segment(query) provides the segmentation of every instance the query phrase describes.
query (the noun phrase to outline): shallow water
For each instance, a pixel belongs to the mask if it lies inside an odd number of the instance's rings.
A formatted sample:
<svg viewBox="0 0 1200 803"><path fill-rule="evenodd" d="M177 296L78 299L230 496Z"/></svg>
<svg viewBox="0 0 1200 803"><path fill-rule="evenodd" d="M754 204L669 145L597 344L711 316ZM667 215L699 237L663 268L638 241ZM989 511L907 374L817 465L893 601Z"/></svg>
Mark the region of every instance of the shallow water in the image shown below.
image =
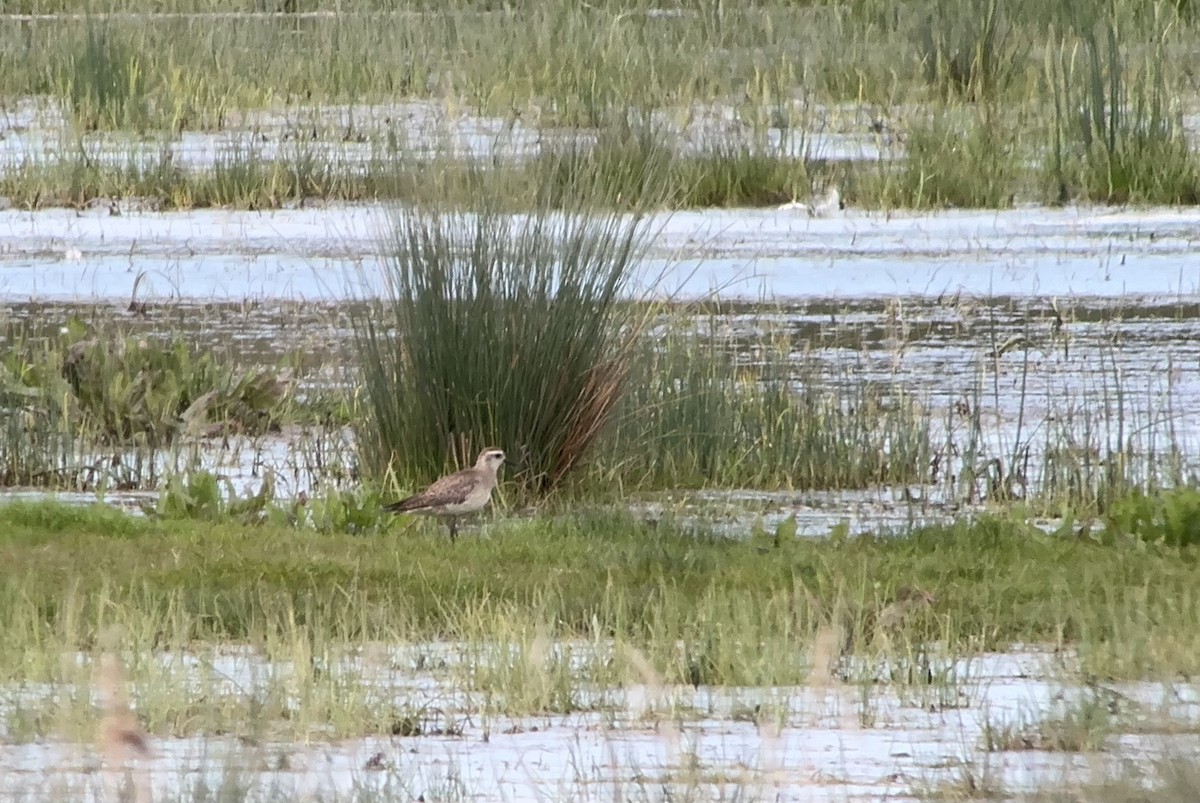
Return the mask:
<svg viewBox="0 0 1200 803"><path fill-rule="evenodd" d="M223 131L186 131L146 138L122 132L77 132L58 100L46 96L20 99L0 112L0 175L27 164L46 165L76 158L82 149L91 163L146 168L166 163L179 168L201 172L232 160L262 163L280 159L334 165L341 172L361 171L380 161L451 156L490 162L518 162L536 156L545 146L563 142L594 142L596 130L545 126L539 119L503 118L478 114L446 103L413 99L394 103L287 107L228 112ZM874 160L898 156L903 150L871 131L869 113L860 109L812 109L796 108L797 122L808 128L794 131L791 124L763 127L766 149L775 154L829 161ZM733 107L715 105L711 107L661 111L652 121L661 130L676 132L682 151L703 151L714 140L728 147L760 145L751 127Z"/></svg>
<svg viewBox="0 0 1200 803"><path fill-rule="evenodd" d="M647 223L654 235L643 276L661 293L678 299L720 297L726 300L842 303L897 298L947 302L975 299L1072 299L1072 305L1134 306L1147 303L1193 306L1200 302L1200 277L1189 259L1200 243L1200 211L1151 209L1134 212L1107 208L1023 209L999 211L881 214L847 210L813 218L805 209L717 210L663 214ZM241 301L340 301L357 294L377 294L382 287L379 236L386 229L388 211L383 206L333 206L263 212L208 210L179 213L124 211L117 217L105 209L0 212L0 298L128 302L140 274L138 297L151 300Z"/></svg>
<svg viewBox="0 0 1200 803"><path fill-rule="evenodd" d="M1200 276L1189 264L1200 241L1200 210L1082 208L883 215L847 210L816 217L801 209L682 212L653 218L643 282L655 277L655 293L683 303L703 299L713 319L700 325L737 349L767 331L783 334L791 345L799 383L815 369L829 385L871 383L889 394L906 394L923 404L939 453L926 487L877 489L872 503L849 495L834 504L808 497L767 501L760 510L769 525L795 511L802 532L820 534L845 521L855 530L945 519L987 495L986 473L1001 473L1017 494L1046 484L1052 457L1095 473L1117 452L1136 475L1200 473ZM384 206L332 206L261 213L218 210L171 213L93 210L0 211L0 316L40 334L52 335L69 316L119 320L147 336L176 331L247 366L277 366L283 354L299 352L308 383L336 384L354 380L336 367L350 364L348 305L381 292L384 258L378 242L389 214ZM312 489L323 478L298 467L293 438L231 444L228 448L198 447L240 489L255 489L265 466L276 469L284 495ZM140 317L124 311L133 297L146 308Z"/></svg>
<svg viewBox="0 0 1200 803"><path fill-rule="evenodd" d="M927 486L880 488L858 493L786 493L722 499L692 495L687 500L652 499L647 513L682 507L703 510L712 522L734 507L742 513L732 526L740 529L761 512L768 527L795 513L801 534L823 534L843 522L853 531L903 528L958 516L987 495L985 470L971 488L958 483L973 439L979 464L998 459L1005 474L1018 478L1021 493L1048 482L1046 454L1100 470L1107 455L1120 452L1135 476L1173 469L1169 457L1176 451L1183 473L1200 470L1200 305L1131 299L1120 304L1107 300L961 297L953 302L935 299L858 299L775 302L767 309L742 302L728 302L698 326L747 357L755 340L768 331L785 336L791 345L798 383L816 374L830 387L871 383L886 395L916 398L927 416L939 464L927 468ZM90 322L115 321L146 337L180 332L200 348L211 348L246 367L278 368L284 356L298 352L303 389L352 382L354 377L340 367L353 364L347 304L266 299L243 303L149 300L145 315L132 315L114 301L10 302L0 305L0 319L29 336L53 337L72 315ZM239 493L255 491L265 469L273 469L282 495L313 491L324 477L312 467L340 465L345 474L352 450L349 432L330 438L294 429L279 436L191 442L182 446L176 459L194 459L232 479Z"/></svg>
<svg viewBox="0 0 1200 803"><path fill-rule="evenodd" d="M941 687L816 682L808 686L761 688L666 686L641 683L589 690L580 679L578 713L512 717L484 709L468 678L478 654L457 643L366 646L324 667L342 683L371 688L398 711L425 711L416 726L428 730L452 722L457 733L332 740L315 733L307 743L213 735L151 739L156 756L138 764L156 798L235 780L261 797L344 797L367 790L408 799L516 800L539 799L674 799L688 789L706 799L737 790L755 800L910 800L916 788L953 782L969 770L1016 793L1087 777L1099 767L1141 766L1160 756L1185 755L1199 747L1200 689L1192 685L1116 684L1100 693L1110 695L1128 732L1109 737L1105 755L1036 751L985 753L982 747L983 727L1031 726L1075 705L1092 694L1063 679L1063 656L1039 651L983 655L967 660L932 657L934 668L952 680ZM105 780L98 756L88 747L58 740L20 741L0 753L0 799L34 799L53 790L77 800L96 800ZM215 694L214 677L242 694L286 681L292 667L268 662L252 650L225 650L210 654L158 656L177 684L194 680L194 695ZM609 648L603 644L562 644L574 659L592 660ZM0 712L12 706L10 689L0 691Z"/></svg>

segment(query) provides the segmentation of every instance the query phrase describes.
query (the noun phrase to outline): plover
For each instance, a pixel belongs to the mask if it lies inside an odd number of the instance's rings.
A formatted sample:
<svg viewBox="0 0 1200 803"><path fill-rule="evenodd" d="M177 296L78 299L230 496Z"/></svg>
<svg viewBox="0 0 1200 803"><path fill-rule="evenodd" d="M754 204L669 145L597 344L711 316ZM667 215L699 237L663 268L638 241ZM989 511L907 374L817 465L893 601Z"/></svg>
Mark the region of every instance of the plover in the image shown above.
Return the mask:
<svg viewBox="0 0 1200 803"><path fill-rule="evenodd" d="M117 656L105 653L101 657L98 682L104 712L100 725L99 738L107 763L113 766L121 765L130 758L152 758L154 754L149 744L148 738L132 709L126 692L123 666Z"/></svg>
<svg viewBox="0 0 1200 803"><path fill-rule="evenodd" d="M491 494L497 483L497 472L501 464L507 462L504 451L490 447L481 452L474 466L442 477L420 493L384 506L385 510L398 513L403 512L426 513L446 518L449 524L451 541L456 537L458 517L479 511L489 503Z"/></svg>

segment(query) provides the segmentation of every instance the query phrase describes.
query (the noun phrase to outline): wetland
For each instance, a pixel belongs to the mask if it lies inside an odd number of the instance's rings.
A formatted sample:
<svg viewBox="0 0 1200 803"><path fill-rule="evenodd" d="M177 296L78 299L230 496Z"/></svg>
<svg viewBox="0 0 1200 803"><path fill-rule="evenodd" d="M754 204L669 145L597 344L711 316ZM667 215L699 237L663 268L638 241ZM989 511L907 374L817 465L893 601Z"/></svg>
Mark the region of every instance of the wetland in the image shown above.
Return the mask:
<svg viewBox="0 0 1200 803"><path fill-rule="evenodd" d="M0 801L898 800L1183 801L1198 797L1200 549L1200 173L1195 11L1188 2L1047 4L985 0L717 3L375 3L103 0L81 14L62 0L17 0L0 17ZM453 545L438 522L384 513L384 505L467 463L487 444L514 457L487 511L467 522Z"/></svg>

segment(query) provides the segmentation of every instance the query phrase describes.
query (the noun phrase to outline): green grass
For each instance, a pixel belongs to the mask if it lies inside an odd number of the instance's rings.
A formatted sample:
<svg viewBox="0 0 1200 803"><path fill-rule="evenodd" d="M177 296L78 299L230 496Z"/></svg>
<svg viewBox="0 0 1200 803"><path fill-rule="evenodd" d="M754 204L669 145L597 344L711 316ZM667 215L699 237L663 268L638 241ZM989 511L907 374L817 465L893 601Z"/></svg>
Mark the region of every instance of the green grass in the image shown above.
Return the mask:
<svg viewBox="0 0 1200 803"><path fill-rule="evenodd" d="M756 316L741 315L741 323L758 331L747 339L723 332L724 312L716 305L701 311L682 309L665 314L643 344L616 421L601 441L589 480L596 484L627 489L700 487L771 488L859 488L885 483L924 481L923 467L931 462L929 422L916 400L900 391L853 380L853 367L846 367L844 375L826 371L816 358L795 354L790 334L766 309Z"/></svg>
<svg viewBox="0 0 1200 803"><path fill-rule="evenodd" d="M698 145L690 144L669 126L619 119L606 121L597 132L595 141L551 142L540 149L532 164L520 172L528 176L525 180L541 188L540 197L557 206L584 179L597 185L597 203L624 209L742 207L772 206L811 196L814 173L820 172L798 146L799 155L792 155L760 138L756 141L717 137Z"/></svg>
<svg viewBox="0 0 1200 803"><path fill-rule="evenodd" d="M860 722L872 728L879 713L872 689L891 688L906 705L963 705L951 661L1018 643L1050 644L1080 653L1085 677L1173 679L1200 667L1200 645L1187 625L1197 614L1195 549L1122 541L1108 545L1040 533L1014 519L990 519L879 537L768 541L715 538L701 525L662 521L652 526L616 509L596 509L483 522L452 545L437 524L398 522L361 534L315 531L268 516L253 525L229 516L208 520L129 516L103 506L73 507L47 502L0 505L0 556L12 579L1 588L0 683L57 683L85 691L92 681L88 658L114 648L126 661L140 719L153 736L235 733L245 744L457 732L468 716L488 733L517 717L605 716L630 684L668 690L677 684L787 688L813 682L839 653L824 654L818 644L829 627L854 628L848 682L858 684ZM99 715L89 694L18 699L0 713L6 739L90 738ZM1100 697L1022 730L992 730L989 748L1076 750L1092 746L1113 730ZM421 672L463 698L436 708L362 680L373 672ZM937 599L906 617L890 615L902 585L929 590ZM220 662L237 653L262 663L259 671L231 679ZM646 720L666 726L684 715L665 694ZM752 714L757 721L787 720L769 704ZM964 767L961 784L980 782ZM76 650L84 661L62 660Z"/></svg>
<svg viewBox="0 0 1200 803"><path fill-rule="evenodd" d="M874 167L857 165L849 175L848 200L855 205L877 208L1006 208L1031 183L1027 167L1023 167L1018 129L999 106L978 107L948 106L934 112L932 118L913 122L906 130L903 155L896 159L886 158Z"/></svg>
<svg viewBox="0 0 1200 803"><path fill-rule="evenodd" d="M990 752L1035 750L1057 752L1097 752L1103 750L1109 737L1126 730L1128 717L1119 717L1100 694L1092 694L1056 707L1052 713L1030 722L1022 721L1000 725L984 723L982 748Z"/></svg>
<svg viewBox="0 0 1200 803"><path fill-rule="evenodd" d="M194 640L266 642L298 629L319 644L470 636L488 621L495 632L543 632L548 638L610 636L646 651L666 678L686 678L688 669L675 651L680 640L698 650L709 644L713 683L789 683L805 670L779 656L796 656L835 603L875 611L903 584L935 593L934 615L902 624L897 640L944 639L951 651L1004 648L1009 642L1047 642L1078 646L1088 669L1101 676L1164 677L1195 672L1200 662L1200 644L1183 622L1196 614L1198 565L1193 550L1137 543L1107 545L1039 533L1010 519L994 519L879 537L785 542L763 552L755 542L717 538L665 521L654 527L613 511L499 521L451 546L434 522L413 530L396 526L375 536L323 535L289 526L130 518L107 509L14 503L0 508L0 557L16 579L4 589L4 608L12 613L0 631L13 644L59 643L87 650L104 625L122 623L139 644L184 645ZM742 634L736 642L715 637L725 632Z"/></svg>
<svg viewBox="0 0 1200 803"><path fill-rule="evenodd" d="M1079 38L1051 39L1047 46L1046 82L1053 101L1052 145L1045 168L1053 199L1063 201L1076 196L1107 203L1195 204L1200 197L1200 164L1189 143L1183 127L1181 101L1172 88L1171 71L1180 68L1168 58L1165 40L1142 45L1130 33L1131 25L1113 14L1080 26Z"/></svg>
<svg viewBox="0 0 1200 803"><path fill-rule="evenodd" d="M1196 91L1188 76L1198 17L1177 1L1057 3L924 0L899 6L875 0L757 3L747 7L684 3L680 14L660 14L643 2L514 4L501 10L466 1L433 13L378 13L379 2L344 3L333 17L261 15L252 18L152 15L45 20L0 29L0 98L47 97L65 109L62 137L74 143L94 129L139 137L172 137L185 130L259 130L258 110L296 122L318 107L336 105L347 135L378 127L381 141L394 143L408 111L385 105L404 99L432 100L452 120L467 110L537 129L551 142L568 130L601 140L595 153L583 155L552 145L525 172L521 204L543 199L583 163L605 174L615 190L605 202L693 207L774 204L805 197L821 179L804 147L794 159L765 146L768 124L802 138L825 131L830 119L867 112L888 120L907 145L899 165L852 167L850 196L867 207L1006 206L1015 198L1190 204L1199 194L1200 172L1183 136L1180 114ZM228 204L262 209L306 198L354 200L419 196L429 181L389 181L388 173L298 153L272 164L238 153L204 180L177 175L169 163L103 168L66 150L66 161L17 165L0 180L0 192L26 206L80 203L92 197L148 197L169 208ZM714 110L731 112L730 129L700 137L700 151L664 156L675 146L661 121L681 122ZM659 121L633 137L608 131L631 119ZM151 7L132 1L96 4L92 11ZM198 9L252 10L236 3L206 3ZM666 184L646 178L659 169Z"/></svg>
<svg viewBox="0 0 1200 803"><path fill-rule="evenodd" d="M353 202L419 196L421 172L380 151L360 164L342 163L338 157L329 158L303 144L287 150L280 157L265 158L254 146L238 147L219 153L211 168L195 169L181 167L174 162L169 142L156 153L137 155L137 144L128 145L130 153L122 158L103 158L81 147L70 156L52 160L30 159L0 174L0 191L18 207L30 209L83 205L96 200L132 200L152 209L175 210L216 207L248 209L273 209L307 200Z"/></svg>

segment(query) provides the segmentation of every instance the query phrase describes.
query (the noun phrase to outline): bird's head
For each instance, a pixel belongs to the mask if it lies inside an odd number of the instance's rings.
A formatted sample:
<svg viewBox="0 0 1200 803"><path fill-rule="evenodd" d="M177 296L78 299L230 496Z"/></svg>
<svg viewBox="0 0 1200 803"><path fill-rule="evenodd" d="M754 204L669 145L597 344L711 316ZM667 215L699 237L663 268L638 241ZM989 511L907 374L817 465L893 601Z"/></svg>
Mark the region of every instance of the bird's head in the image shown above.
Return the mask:
<svg viewBox="0 0 1200 803"><path fill-rule="evenodd" d="M481 452L475 465L476 469L485 469L492 472L496 472L502 464L507 463L505 452L497 448L489 448Z"/></svg>

